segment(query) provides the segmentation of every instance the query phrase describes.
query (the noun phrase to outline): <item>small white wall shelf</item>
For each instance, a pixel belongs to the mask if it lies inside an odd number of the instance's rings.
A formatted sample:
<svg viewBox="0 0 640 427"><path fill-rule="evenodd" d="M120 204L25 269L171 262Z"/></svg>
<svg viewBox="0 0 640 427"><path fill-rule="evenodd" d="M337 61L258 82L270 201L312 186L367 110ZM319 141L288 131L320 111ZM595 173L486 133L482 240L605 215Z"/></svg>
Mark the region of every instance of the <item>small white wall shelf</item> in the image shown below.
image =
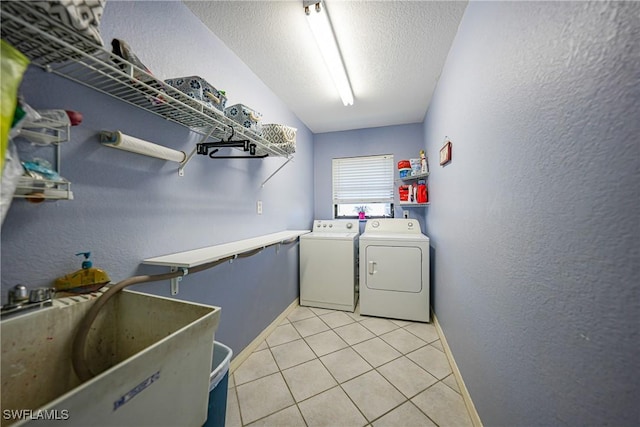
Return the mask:
<svg viewBox="0 0 640 427"><path fill-rule="evenodd" d="M426 180L429 175L429 171L425 173L417 174L416 175L408 176L402 178L398 178L398 180L404 183L410 183L422 179ZM429 206L429 202L425 203L405 202L401 201L396 205L404 208L419 207L425 207Z"/></svg>
<svg viewBox="0 0 640 427"><path fill-rule="evenodd" d="M398 206L405 207L424 207L429 206L429 203L418 203L404 202L400 202L399 201Z"/></svg>
<svg viewBox="0 0 640 427"><path fill-rule="evenodd" d="M146 259L141 262L144 264L166 266L171 267L171 271L191 268L228 257L237 255L257 249L264 248L276 244L280 244L286 241L293 239L310 232L310 230L287 230L284 231L256 237L203 248L161 256ZM181 277L171 280L171 291L172 295L176 295L179 290L179 282Z"/></svg>
<svg viewBox="0 0 640 427"><path fill-rule="evenodd" d="M411 176L407 176L399 179L404 182L410 182L416 180L422 179L426 179L429 175L429 172L425 172L427 173L423 173Z"/></svg>

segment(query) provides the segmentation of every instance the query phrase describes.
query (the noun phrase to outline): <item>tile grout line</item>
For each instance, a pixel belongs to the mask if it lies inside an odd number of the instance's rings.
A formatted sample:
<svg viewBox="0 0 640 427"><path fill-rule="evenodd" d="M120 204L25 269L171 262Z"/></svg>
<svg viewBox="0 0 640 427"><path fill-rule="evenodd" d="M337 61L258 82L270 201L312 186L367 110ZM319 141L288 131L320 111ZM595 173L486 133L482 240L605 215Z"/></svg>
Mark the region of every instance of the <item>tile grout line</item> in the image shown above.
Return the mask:
<svg viewBox="0 0 640 427"><path fill-rule="evenodd" d="M339 387L351 402L356 409L362 416L366 422L364 426L370 425L371 423L358 406L351 398L344 388L343 388L341 383L337 380L333 374L328 368L322 361L315 351L312 350L317 357L317 359L326 370L336 383L336 385L326 390L320 392L301 401L300 403L306 401L315 397L321 394L331 390L337 387ZM298 405L298 402L296 402L296 405L300 411L302 416L306 424L306 419L305 419L303 414ZM370 365L374 371L376 369L372 366L365 359L365 362ZM353 378L356 378L361 375L365 375L363 373ZM306 343L305 337L301 337L305 342ZM352 346L347 343L349 349ZM333 331L333 328L330 328L331 331ZM357 351L353 350L354 351L358 354ZM320 316L315 315L318 317ZM369 372L371 371L366 371ZM350 378L349 381L351 380ZM295 402L295 397L294 400Z"/></svg>
<svg viewBox="0 0 640 427"><path fill-rule="evenodd" d="M427 414L414 404L411 399L427 390L440 381L439 380L417 393L412 397L408 397L401 391L378 370L380 367L406 356L403 352L394 347L388 343L375 332L363 325L361 326L373 333L374 337L349 346L357 354L378 374L389 384L396 390L397 390L404 399L397 405L391 408L386 412L374 419L369 420L347 392L342 385L344 383L339 382L334 378L343 391L362 415L368 421L367 425L371 425L376 421L395 410L406 403L409 402L432 422L437 426L439 425ZM388 345L390 346L400 353L399 357L394 358L379 366L375 367L368 362L353 346L375 339L375 338L379 338ZM343 382L346 383L371 372L371 370L360 374ZM429 343L425 343L425 345L419 347L419 348L412 350L412 352L429 345ZM403 327L398 327L398 328L385 332L386 333L405 328ZM427 370L416 364L416 366L431 375ZM331 375L333 375L326 366L325 366ZM419 339L424 342L421 338L416 336ZM415 364L411 359L408 360Z"/></svg>
<svg viewBox="0 0 640 427"><path fill-rule="evenodd" d="M428 418L432 422L437 426L439 425L427 414L414 404L411 399L427 390L436 384L442 381L436 377L437 381L414 395L412 397L408 397L400 390L380 372L378 370L380 367L406 356L406 354L396 348L391 344L387 342L380 336L390 332L405 328L394 323L397 328L385 332L380 335L365 325L361 325L375 336L352 345L347 343L349 347L364 360L372 369L351 378L341 383L336 378L326 365L322 361L318 356L320 362L334 379L338 385L353 404L367 421L366 425L370 425L381 418L408 402L409 402ZM400 403L374 419L369 420L356 403L344 388L343 384L370 373L371 371L375 371L379 375L401 395L404 399ZM400 353L400 356L394 358L377 367L370 364L353 346L375 339L379 338L388 345ZM431 344L407 330L406 331L425 343L425 344L411 351L414 352ZM433 376L430 372L409 359L413 363L420 369ZM326 390L306 399L307 400L319 395L327 391ZM405 326L408 326L414 323L411 323ZM333 327L329 330L333 331Z"/></svg>
<svg viewBox="0 0 640 427"><path fill-rule="evenodd" d="M291 407L295 405L305 423L305 427L308 427L308 424L307 424L289 386L275 357L271 350L271 346L267 344L267 348L264 350L268 350L276 365L278 371L252 380L243 384L248 384L271 375L280 374L283 381L293 400L294 404L290 405L267 414L251 422L250 424L263 420L281 411ZM242 427L246 427L246 426L241 419ZM239 401L238 399L238 407L239 405ZM287 344L284 343L280 345ZM266 344L266 337L265 342Z"/></svg>
<svg viewBox="0 0 640 427"><path fill-rule="evenodd" d="M272 348L288 344L289 343L301 340L308 346L309 346L305 339L306 338L301 335L299 330L295 327L294 323L286 315L285 319L286 318L294 328L300 337L288 342L279 344L272 347L266 341L267 337L265 338L266 348L270 353L275 363L279 373L286 387L294 402L294 404L278 410L272 413L270 413L256 420L252 421L252 424L260 420L264 419L281 411L295 405L306 426L309 426L299 406L299 402L297 402L290 387L285 378L282 372L282 370L274 354L273 353ZM286 369L292 368L314 360L317 360L324 366L320 360L320 358L315 351L311 348L312 353L316 356L315 358L292 366ZM251 380L243 384L248 384L270 375L274 375L276 372L264 376ZM310 310L314 315L307 318L297 320L300 321L306 320L319 316ZM324 392L323 391L300 401L303 402ZM323 331L315 334L309 335L310 336L316 335L327 331ZM339 385L339 384L336 380L336 384ZM238 407L239 405L239 401L238 399ZM324 321L322 322L326 325ZM242 423L242 418L240 422ZM242 424L244 427L246 425Z"/></svg>
<svg viewBox="0 0 640 427"><path fill-rule="evenodd" d="M294 311L299 305L299 299L297 298L279 315L244 349L234 357L230 364L229 371L233 374L238 368L255 350L261 343L261 342L266 340L280 325L282 319L286 319L290 313Z"/></svg>
<svg viewBox="0 0 640 427"><path fill-rule="evenodd" d="M240 420L240 425L243 426L244 426L244 424L242 416L242 411L240 405L240 399L237 388L238 388L238 386L235 380L235 376L234 378L234 387L233 387L235 395L236 395L236 401L238 409L238 413Z"/></svg>
<svg viewBox="0 0 640 427"><path fill-rule="evenodd" d="M460 396L461 394L443 381L453 374L457 384L458 382L452 368L452 373L441 379L436 377L437 381L414 395L410 397L405 396L401 391L378 370L379 368L408 355L409 354L429 346L433 347L446 355L446 351L441 350L432 344L440 340L442 345L442 340L439 332L433 322L431 323L436 329L437 339L428 341L407 329L406 327L421 323L413 322L403 325L399 325L394 322L391 322L397 327L379 334L360 323L369 319L379 319L375 317L363 318L357 320L350 316L352 322L334 327L332 327L321 317L332 313L327 313L317 314L313 310L309 310L312 314L311 316L294 321L285 316L285 318L293 327L299 336L299 338L272 346L266 342L267 336L264 341L269 352L274 361L278 371L252 380L240 385L247 384L273 374L279 373L285 384L289 393L293 398L294 404L264 416L251 422L256 422L295 405L305 424L308 425L307 421L302 414L299 404L337 387L339 387L367 422L365 425L369 425L409 402L432 422L436 425L438 425L431 417L419 408L411 399L431 388L440 382ZM321 359L321 358L348 348L355 352L362 359L362 355L353 347L362 343L372 340L379 337L386 345L388 345L401 355L392 359L377 367L372 366L370 362L363 358L363 359L371 369L365 372L348 379L344 383L351 381L373 371L379 375L396 390L400 393L404 400L378 417L369 421L362 411ZM334 381L336 385L315 394L297 402L283 374L283 370L277 360L272 350L277 347L285 345L299 340L302 340L311 350L315 356L313 359L290 366L285 369L290 369L315 360L318 360ZM321 356L309 345L306 339L330 331L337 335L347 346L336 350L331 351ZM406 353L398 349L380 336L396 331L401 329L423 342L424 344ZM365 340L352 344L346 342L334 329L358 323L374 336ZM315 318L319 318L329 329L305 336L302 336L300 332L293 323ZM240 407L239 396L237 390L238 384L234 382L234 385L242 426L245 426L242 420L242 414ZM433 376L430 372L412 360L408 359L420 369Z"/></svg>
<svg viewBox="0 0 640 427"><path fill-rule="evenodd" d="M278 361L273 353L272 348L284 345L300 340L304 342L311 350L315 357L314 359L308 360L286 368L286 369L290 369L312 361L317 359L322 365L326 370L326 368L320 359L320 357L307 342L298 329L292 321L287 317L288 322L289 321L300 337L292 341L273 346L274 347L270 346L267 342L267 348L276 365L278 372L282 378L286 387L290 394L293 399L294 404L285 408L280 409L257 420L253 421L254 422L264 419L281 411L295 405L296 408L306 426L308 426L307 420L304 417L300 408L299 403L305 401L321 394L328 390L323 391L298 402L293 394L293 392L282 372L282 369ZM309 319L313 317L320 317L313 310L309 310L315 315L304 319L297 320L299 321L297 322ZM332 377L338 386L340 385L333 376L330 371L329 373ZM328 325L321 319L320 319L326 326L330 328L329 330L333 331L333 329ZM327 331L323 331L315 334L309 335L310 336L317 335L321 333ZM335 387L331 387L330 390ZM255 381L256 379L252 380ZM266 343L266 337L265 340Z"/></svg>
<svg viewBox="0 0 640 427"><path fill-rule="evenodd" d="M405 354L400 350L396 348L391 344L387 342L380 336L375 336L353 344L349 344L341 338L347 346L319 356L311 347L306 340L306 338L329 331L324 331L313 335L309 335L308 337L302 337L286 342L271 346L267 344L265 349L259 350L254 350L253 354L254 354L260 351L269 350L279 371L287 370L301 365L307 363L313 359L298 363L286 368L281 368L271 350L274 348L283 346L298 341L303 341L311 350L317 359L336 353L345 349L350 348L361 357L363 356L355 349L352 347L379 338L395 350L400 353L400 356L391 359L379 366L383 366L401 358L402 357L406 357L413 363L421 369L433 376L433 374L412 360L407 355L429 346L434 347L431 344L437 340L425 344L410 351ZM236 385L234 387L241 385L249 384L253 382L271 375L277 372L273 372L252 379ZM372 366L369 362L364 359L373 369L377 370L378 368ZM459 394L461 394L458 391L451 389ZM453 372L447 376L452 376ZM361 375L352 378L357 378ZM438 382L443 380L438 379ZM436 349L443 353L443 352L436 348ZM417 337L423 341L421 338Z"/></svg>

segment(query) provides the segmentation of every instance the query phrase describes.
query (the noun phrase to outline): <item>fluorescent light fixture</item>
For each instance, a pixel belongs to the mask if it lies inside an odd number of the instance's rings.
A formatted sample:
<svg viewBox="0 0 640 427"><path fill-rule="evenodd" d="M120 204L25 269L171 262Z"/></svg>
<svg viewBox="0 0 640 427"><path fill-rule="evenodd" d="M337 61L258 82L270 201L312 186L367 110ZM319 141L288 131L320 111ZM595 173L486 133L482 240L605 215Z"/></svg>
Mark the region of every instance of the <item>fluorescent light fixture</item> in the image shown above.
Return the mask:
<svg viewBox="0 0 640 427"><path fill-rule="evenodd" d="M311 1L304 1L303 3L308 22L314 36L317 45L321 53L327 68L345 106L353 105L354 100L352 91L332 27L325 5L320 1L315 2Z"/></svg>

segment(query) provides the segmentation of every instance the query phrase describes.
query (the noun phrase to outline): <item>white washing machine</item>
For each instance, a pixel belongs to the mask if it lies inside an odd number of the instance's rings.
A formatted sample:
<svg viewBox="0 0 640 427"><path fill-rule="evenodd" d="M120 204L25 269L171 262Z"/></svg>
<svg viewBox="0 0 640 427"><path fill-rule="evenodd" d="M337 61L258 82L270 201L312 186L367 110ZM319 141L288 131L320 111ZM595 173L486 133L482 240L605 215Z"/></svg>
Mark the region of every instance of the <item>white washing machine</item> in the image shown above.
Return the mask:
<svg viewBox="0 0 640 427"><path fill-rule="evenodd" d="M420 224L415 219L379 219L368 221L364 232L360 237L360 314L367 315L415 321L430 322L429 238L420 232Z"/></svg>
<svg viewBox="0 0 640 427"><path fill-rule="evenodd" d="M300 305L354 312L357 301L357 280L359 220L314 220L313 232L300 236Z"/></svg>

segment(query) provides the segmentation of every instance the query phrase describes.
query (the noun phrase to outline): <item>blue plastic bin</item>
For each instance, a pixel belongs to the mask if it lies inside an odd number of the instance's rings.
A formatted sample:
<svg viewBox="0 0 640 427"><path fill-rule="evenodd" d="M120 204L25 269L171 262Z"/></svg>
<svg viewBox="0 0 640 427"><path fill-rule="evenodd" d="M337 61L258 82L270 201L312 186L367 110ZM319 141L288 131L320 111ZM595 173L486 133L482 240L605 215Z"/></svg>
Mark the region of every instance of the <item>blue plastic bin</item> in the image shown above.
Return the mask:
<svg viewBox="0 0 640 427"><path fill-rule="evenodd" d="M228 381L229 366L232 355L232 349L219 342L214 341L214 348L212 364L212 370L210 377L208 412L207 420L204 425L206 427L225 427L226 412Z"/></svg>

